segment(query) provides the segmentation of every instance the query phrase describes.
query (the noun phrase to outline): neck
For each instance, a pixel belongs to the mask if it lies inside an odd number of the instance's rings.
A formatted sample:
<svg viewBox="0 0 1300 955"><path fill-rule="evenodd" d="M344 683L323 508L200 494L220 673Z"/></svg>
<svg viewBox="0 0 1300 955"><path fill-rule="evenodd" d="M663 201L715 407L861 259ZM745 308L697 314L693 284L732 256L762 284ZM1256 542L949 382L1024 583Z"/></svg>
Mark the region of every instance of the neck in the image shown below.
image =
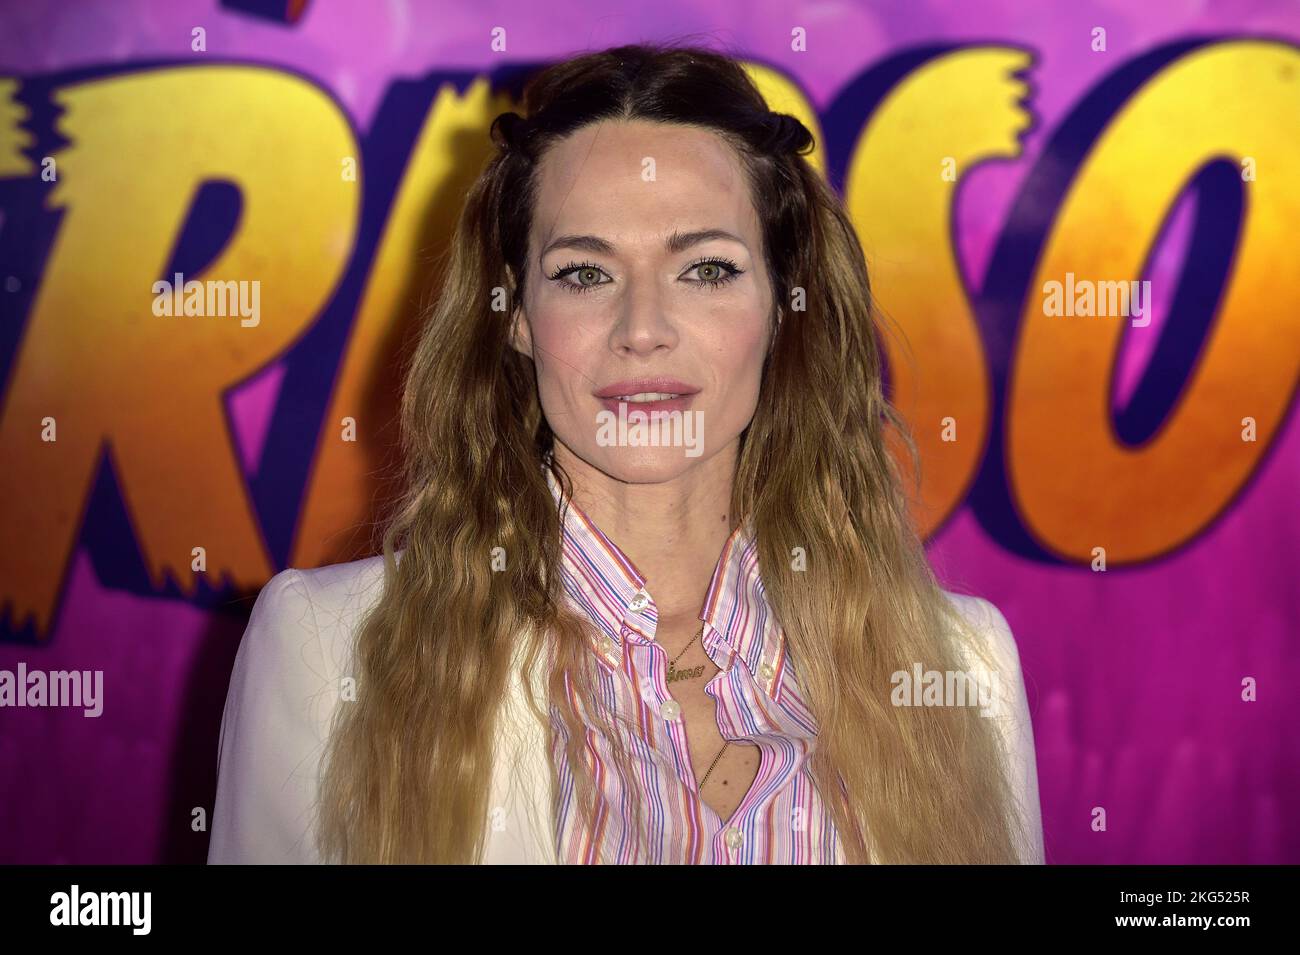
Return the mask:
<svg viewBox="0 0 1300 955"><path fill-rule="evenodd" d="M574 455L557 441L555 458L573 480L573 499L609 539L621 549L646 578L645 586L655 601L660 620L695 626L722 549L733 528L730 504L738 444L734 443L674 478L660 483L629 483L613 478Z"/></svg>

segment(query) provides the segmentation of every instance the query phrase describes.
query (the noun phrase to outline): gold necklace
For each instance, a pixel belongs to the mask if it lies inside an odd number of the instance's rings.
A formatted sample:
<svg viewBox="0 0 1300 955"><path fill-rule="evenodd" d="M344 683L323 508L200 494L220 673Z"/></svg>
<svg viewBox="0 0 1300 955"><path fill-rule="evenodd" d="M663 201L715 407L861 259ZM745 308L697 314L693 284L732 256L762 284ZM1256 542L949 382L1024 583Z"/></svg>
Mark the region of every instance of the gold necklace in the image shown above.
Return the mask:
<svg viewBox="0 0 1300 955"><path fill-rule="evenodd" d="M693 638L676 657L670 663L668 674L670 678L674 671L676 662L680 659L695 641L702 635L704 624L701 622L701 627Z"/></svg>
<svg viewBox="0 0 1300 955"><path fill-rule="evenodd" d="M697 792L701 790L723 753L729 746L731 741L727 740L714 758L704 776L700 781L697 787ZM670 675L674 672L676 663L703 633L704 624L701 622L701 627L693 638L670 663L668 674Z"/></svg>

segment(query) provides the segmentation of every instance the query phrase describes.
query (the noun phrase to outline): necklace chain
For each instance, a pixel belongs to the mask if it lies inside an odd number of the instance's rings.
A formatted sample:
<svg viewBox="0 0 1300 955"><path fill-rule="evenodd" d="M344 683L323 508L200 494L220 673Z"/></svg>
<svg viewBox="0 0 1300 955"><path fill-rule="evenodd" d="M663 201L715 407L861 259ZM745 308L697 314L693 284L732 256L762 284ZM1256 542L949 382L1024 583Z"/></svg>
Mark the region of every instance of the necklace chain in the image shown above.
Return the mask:
<svg viewBox="0 0 1300 955"><path fill-rule="evenodd" d="M727 740L714 758L708 769L699 783L697 787L697 792L702 789L709 776L717 764L723 753L729 746L731 741ZM673 672L677 661L681 658L694 643L696 639L699 639L702 635L705 623L701 623L700 628L692 639L674 659L670 662L669 673Z"/></svg>
<svg viewBox="0 0 1300 955"><path fill-rule="evenodd" d="M702 635L704 626L703 621L697 632L679 654L670 663L669 671L672 671L676 663L685 653L695 641L697 639Z"/></svg>

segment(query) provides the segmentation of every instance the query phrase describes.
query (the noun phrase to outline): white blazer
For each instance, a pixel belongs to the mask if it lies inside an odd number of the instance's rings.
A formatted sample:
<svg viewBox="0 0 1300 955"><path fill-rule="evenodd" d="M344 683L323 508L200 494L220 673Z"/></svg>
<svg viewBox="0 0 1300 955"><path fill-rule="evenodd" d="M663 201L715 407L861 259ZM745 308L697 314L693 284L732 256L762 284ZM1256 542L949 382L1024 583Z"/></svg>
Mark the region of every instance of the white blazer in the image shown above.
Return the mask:
<svg viewBox="0 0 1300 955"><path fill-rule="evenodd" d="M276 574L259 593L235 661L220 731L217 789L208 857L208 863L321 863L314 833L318 779L328 732L344 679L351 676L351 638L360 618L380 594L384 577L382 555L312 570L287 569ZM526 708L520 666L514 667L504 711L492 774L490 812L485 837L486 864L556 864L546 729ZM1044 860L1033 735L1016 644L1001 612L983 598L947 593L948 597L988 640L996 660L999 683L993 697L996 720L1010 754L1011 780L1027 839L1021 856L1038 864Z"/></svg>

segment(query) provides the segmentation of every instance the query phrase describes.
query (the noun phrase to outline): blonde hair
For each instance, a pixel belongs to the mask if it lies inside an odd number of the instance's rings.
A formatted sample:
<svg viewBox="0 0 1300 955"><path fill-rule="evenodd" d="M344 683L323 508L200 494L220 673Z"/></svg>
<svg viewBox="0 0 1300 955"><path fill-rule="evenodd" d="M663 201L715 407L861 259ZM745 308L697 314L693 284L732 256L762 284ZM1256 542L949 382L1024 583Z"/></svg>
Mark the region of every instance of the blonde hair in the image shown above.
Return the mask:
<svg viewBox="0 0 1300 955"><path fill-rule="evenodd" d="M796 286L806 291L806 311L780 322L765 366L757 410L741 441L731 511L752 520L767 598L784 630L801 688L819 725L810 767L850 862L975 863L1016 862L1013 802L996 730L970 706L892 706L891 675L921 661L928 670L967 670L957 640L971 638L936 582L909 514L899 472L886 448L891 425L916 460L916 445L884 396L877 328L862 249L836 195L799 154L807 135L797 124L774 124L761 95L737 60L702 48L640 45L587 54L553 65L535 76L523 91L526 120L493 125L504 138L467 196L451 247L447 277L409 364L400 411L405 492L383 527L385 590L354 636L359 699L336 712L321 787L318 841L324 856L340 862L481 862L488 816L494 740L512 660L544 674L548 700L528 696L535 717L547 722L549 703L564 721L580 819L593 828L597 804L584 720L606 733L626 779L634 778L613 719L635 734L635 723L595 705L590 623L566 603L561 577L561 525L543 468L550 465L568 495L572 483L552 459L554 440L539 407L533 364L509 345L509 314L491 309L495 286L521 299L538 163L548 147L582 125L613 117L709 127L735 146L750 182L777 308ZM510 556L505 572L492 573L489 554L499 546ZM808 557L806 570L793 571L787 556L798 546ZM643 837L641 804L635 802L630 830Z"/></svg>

